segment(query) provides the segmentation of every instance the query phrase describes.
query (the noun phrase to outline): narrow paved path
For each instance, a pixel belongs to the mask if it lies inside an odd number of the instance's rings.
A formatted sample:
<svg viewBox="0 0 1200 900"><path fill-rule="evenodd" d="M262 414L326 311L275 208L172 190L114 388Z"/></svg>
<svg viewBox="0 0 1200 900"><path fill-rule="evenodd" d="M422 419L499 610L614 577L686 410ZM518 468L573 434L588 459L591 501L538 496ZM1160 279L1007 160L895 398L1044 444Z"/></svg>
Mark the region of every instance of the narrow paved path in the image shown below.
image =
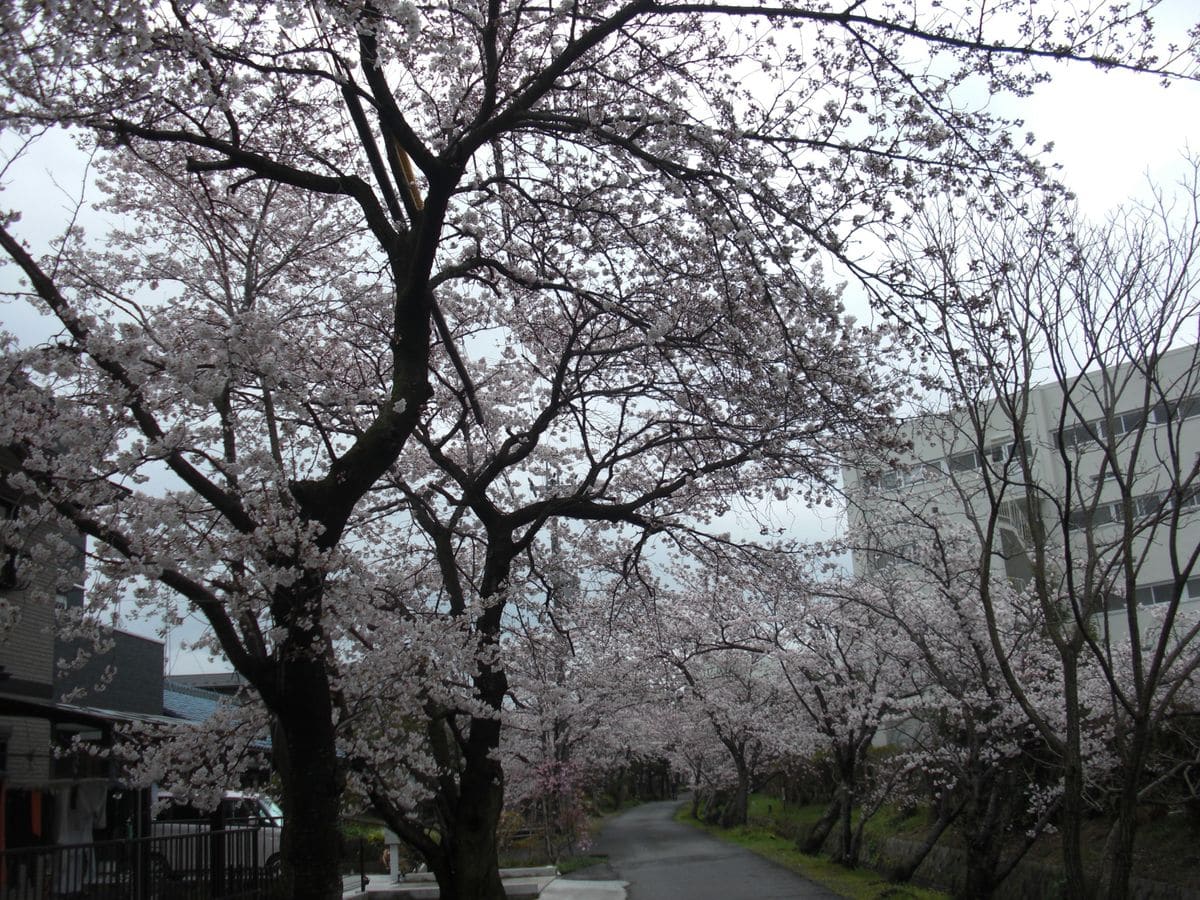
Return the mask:
<svg viewBox="0 0 1200 900"><path fill-rule="evenodd" d="M778 865L737 846L719 840L692 826L672 820L678 801L664 801L633 808L608 822L591 852L608 855L608 861L565 877L577 880L621 879L628 882L628 900L835 900L839 896Z"/></svg>

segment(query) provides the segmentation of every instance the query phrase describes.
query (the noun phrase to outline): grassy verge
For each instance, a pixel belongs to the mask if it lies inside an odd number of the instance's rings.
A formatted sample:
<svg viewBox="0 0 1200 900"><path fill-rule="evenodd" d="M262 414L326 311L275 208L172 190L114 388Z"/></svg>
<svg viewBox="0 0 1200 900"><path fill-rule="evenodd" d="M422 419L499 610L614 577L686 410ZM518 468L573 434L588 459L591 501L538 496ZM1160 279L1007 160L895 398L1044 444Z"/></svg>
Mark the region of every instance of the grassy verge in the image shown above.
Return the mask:
<svg viewBox="0 0 1200 900"><path fill-rule="evenodd" d="M677 820L702 829L718 838L745 848L802 875L851 900L946 900L947 894L908 885L898 885L889 883L876 873L866 869L846 869L821 857L804 854L797 850L793 840L779 835L769 827L755 824L727 830L700 822L691 817L689 808L685 804L676 813Z"/></svg>
<svg viewBox="0 0 1200 900"><path fill-rule="evenodd" d="M556 863L559 874L564 875L608 861L608 854L592 854L590 855L575 855L561 859Z"/></svg>

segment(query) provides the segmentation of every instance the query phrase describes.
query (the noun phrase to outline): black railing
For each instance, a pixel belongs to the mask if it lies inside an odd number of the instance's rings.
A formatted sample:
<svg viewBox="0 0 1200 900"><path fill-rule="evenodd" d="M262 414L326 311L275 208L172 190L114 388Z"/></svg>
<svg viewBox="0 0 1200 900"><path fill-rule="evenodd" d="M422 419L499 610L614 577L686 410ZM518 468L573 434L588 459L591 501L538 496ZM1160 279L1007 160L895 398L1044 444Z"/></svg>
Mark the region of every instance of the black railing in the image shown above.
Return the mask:
<svg viewBox="0 0 1200 900"><path fill-rule="evenodd" d="M48 846L0 851L0 900L34 900L62 896L93 900L175 900L265 900L272 897L280 873L274 838L268 828L248 826L81 844Z"/></svg>

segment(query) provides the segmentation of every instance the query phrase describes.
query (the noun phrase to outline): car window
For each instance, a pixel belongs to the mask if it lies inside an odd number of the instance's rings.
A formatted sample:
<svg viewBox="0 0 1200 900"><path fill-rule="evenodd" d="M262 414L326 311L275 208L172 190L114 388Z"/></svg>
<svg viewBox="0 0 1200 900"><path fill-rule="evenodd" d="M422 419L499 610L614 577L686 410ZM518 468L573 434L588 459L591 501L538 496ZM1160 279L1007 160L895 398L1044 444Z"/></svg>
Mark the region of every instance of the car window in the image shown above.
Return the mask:
<svg viewBox="0 0 1200 900"><path fill-rule="evenodd" d="M226 819L239 820L255 819L259 814L258 805L250 798L228 798L222 803Z"/></svg>
<svg viewBox="0 0 1200 900"><path fill-rule="evenodd" d="M263 815L275 825L282 826L283 813L281 808L272 800L264 797L258 799L263 809Z"/></svg>
<svg viewBox="0 0 1200 900"><path fill-rule="evenodd" d="M208 815L190 805L178 803L171 801L162 809L156 817L156 821L163 822L194 822L207 819Z"/></svg>

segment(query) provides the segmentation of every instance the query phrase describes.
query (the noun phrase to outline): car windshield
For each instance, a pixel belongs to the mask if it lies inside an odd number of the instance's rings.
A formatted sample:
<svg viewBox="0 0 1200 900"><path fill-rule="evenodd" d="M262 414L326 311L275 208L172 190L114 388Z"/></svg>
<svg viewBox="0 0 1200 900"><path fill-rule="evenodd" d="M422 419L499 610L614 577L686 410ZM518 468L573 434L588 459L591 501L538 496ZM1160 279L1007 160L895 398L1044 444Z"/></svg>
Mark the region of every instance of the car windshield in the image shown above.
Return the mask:
<svg viewBox="0 0 1200 900"><path fill-rule="evenodd" d="M283 815L282 810L273 800L265 797L259 799L266 810L269 817L274 820L276 824L282 824Z"/></svg>

